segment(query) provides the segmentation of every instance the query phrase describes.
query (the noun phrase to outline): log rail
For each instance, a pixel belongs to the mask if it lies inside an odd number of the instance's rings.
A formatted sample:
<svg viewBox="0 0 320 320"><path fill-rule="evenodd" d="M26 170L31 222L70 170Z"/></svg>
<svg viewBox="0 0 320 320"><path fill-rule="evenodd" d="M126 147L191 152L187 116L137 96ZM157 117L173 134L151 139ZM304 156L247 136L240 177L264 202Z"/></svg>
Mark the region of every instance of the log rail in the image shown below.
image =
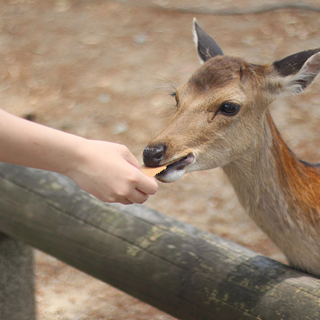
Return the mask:
<svg viewBox="0 0 320 320"><path fill-rule="evenodd" d="M179 319L188 320L233 320L320 319L320 280L290 268L280 263L228 241L140 205L127 206L104 204L79 189L71 180L58 174L0 163L0 231L5 234L57 258L74 267L123 291Z"/></svg>

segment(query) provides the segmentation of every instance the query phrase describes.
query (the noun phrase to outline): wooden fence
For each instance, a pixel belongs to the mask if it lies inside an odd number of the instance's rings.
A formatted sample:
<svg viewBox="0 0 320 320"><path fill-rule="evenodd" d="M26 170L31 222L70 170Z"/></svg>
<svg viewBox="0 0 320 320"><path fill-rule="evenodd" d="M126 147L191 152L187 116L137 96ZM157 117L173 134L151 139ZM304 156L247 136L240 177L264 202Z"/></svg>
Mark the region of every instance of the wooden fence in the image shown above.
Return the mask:
<svg viewBox="0 0 320 320"><path fill-rule="evenodd" d="M22 257L20 265L12 276L11 264L17 264L18 259L10 259L10 254L1 255L1 248L6 241L0 240L0 256L9 262L5 264L6 272L0 272L0 287L11 278L20 277L30 277L30 266L32 262L27 249L21 248L21 242L45 252L121 290L166 312L179 319L246 320L268 319L272 320L283 319L320 319L320 280L294 270L282 264L187 224L175 220L158 212L139 205L127 206L104 204L82 191L71 181L63 176L52 173L4 164L0 164L0 231L14 239L19 240L16 252ZM22 309L26 308L28 317L14 316L16 307L5 308L12 303L9 295L0 295L0 310L8 309L7 314L0 319L34 320L34 308L30 307L35 299L30 297L27 307L25 302L21 302ZM32 292L33 284L30 280L21 282L21 288L27 288L24 292ZM18 283L14 290L21 290ZM24 269L29 269L29 274Z"/></svg>

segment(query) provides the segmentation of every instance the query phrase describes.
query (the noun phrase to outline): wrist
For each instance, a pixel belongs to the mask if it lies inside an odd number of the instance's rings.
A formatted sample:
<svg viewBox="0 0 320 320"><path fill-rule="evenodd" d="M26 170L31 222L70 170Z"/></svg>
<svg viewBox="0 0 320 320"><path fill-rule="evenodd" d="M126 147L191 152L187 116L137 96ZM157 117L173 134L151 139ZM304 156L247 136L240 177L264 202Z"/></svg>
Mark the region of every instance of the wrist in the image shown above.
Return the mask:
<svg viewBox="0 0 320 320"><path fill-rule="evenodd" d="M74 172L80 171L86 161L87 157L89 151L87 151L88 147L87 146L89 141L85 138L73 135L69 135L69 140L66 146L65 156L62 161L61 170L59 173L63 174L71 178Z"/></svg>

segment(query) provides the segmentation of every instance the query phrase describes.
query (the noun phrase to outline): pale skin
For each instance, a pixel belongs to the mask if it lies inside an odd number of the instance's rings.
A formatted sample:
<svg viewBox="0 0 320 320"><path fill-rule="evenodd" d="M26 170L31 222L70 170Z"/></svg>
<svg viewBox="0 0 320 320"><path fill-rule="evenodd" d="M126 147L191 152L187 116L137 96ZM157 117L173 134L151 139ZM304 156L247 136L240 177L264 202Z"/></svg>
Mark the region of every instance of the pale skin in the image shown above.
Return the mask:
<svg viewBox="0 0 320 320"><path fill-rule="evenodd" d="M157 191L158 185L154 178L148 177L141 172L139 162L126 146L105 141L91 140L67 133L17 117L0 109L0 162L8 163L56 172L68 176L81 188L104 202L116 202L124 204L142 203Z"/></svg>

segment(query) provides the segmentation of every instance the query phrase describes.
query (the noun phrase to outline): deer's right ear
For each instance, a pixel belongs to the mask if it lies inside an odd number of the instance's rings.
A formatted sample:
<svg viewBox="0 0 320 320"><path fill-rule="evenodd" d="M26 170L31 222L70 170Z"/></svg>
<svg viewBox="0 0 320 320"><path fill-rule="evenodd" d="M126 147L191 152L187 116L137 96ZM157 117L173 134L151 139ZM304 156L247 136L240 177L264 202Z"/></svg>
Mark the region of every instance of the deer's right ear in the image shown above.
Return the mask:
<svg viewBox="0 0 320 320"><path fill-rule="evenodd" d="M212 58L218 55L223 55L223 52L214 39L210 36L203 30L202 30L198 24L196 19L194 17L193 24L193 28L194 40L201 62L203 63Z"/></svg>

